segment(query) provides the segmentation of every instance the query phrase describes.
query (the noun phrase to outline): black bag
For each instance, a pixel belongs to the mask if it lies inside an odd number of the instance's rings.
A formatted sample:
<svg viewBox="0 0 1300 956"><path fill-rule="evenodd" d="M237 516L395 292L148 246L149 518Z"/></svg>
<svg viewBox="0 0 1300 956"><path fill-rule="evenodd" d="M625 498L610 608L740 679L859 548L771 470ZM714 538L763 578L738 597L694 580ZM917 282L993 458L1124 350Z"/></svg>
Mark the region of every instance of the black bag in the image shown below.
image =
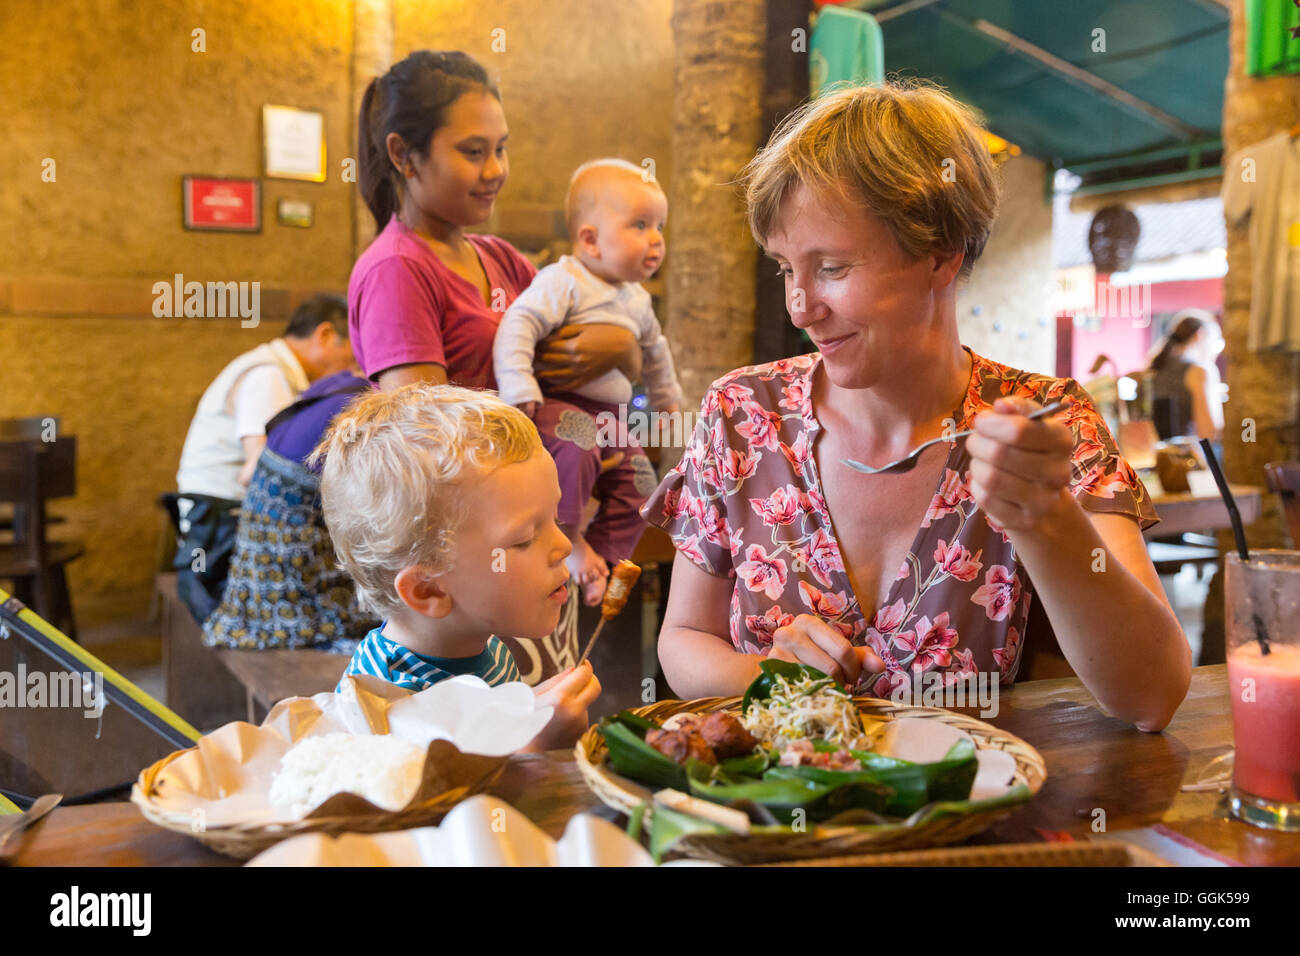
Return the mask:
<svg viewBox="0 0 1300 956"><path fill-rule="evenodd" d="M180 494L180 498L193 502L181 521L183 529L173 566L178 570L178 594L200 624L215 610L223 593L237 534L241 502L198 494Z"/></svg>

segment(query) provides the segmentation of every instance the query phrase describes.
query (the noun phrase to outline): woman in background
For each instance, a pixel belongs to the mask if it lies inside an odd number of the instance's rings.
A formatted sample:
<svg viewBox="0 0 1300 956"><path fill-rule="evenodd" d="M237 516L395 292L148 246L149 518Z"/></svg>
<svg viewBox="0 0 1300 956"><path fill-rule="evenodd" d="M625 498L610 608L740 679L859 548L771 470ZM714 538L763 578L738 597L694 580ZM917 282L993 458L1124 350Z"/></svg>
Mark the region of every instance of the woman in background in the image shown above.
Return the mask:
<svg viewBox="0 0 1300 956"><path fill-rule="evenodd" d="M379 232L355 263L349 284L349 314L354 351L365 375L387 391L418 380L496 389L492 353L494 338L504 312L536 275L535 266L503 238L467 231L488 221L509 173L508 130L499 92L480 63L461 51L414 51L367 87L358 117L358 184ZM554 390L571 390L617 368L634 381L640 380L641 350L632 332L610 324L563 327L538 345L539 377ZM542 642L518 642L504 634L526 683L535 684L576 663L578 652L576 587L556 632Z"/></svg>
<svg viewBox="0 0 1300 956"><path fill-rule="evenodd" d="M1159 437L1165 440L1175 436L1188 435L1220 441L1223 427L1222 401L1220 395L1220 377L1214 360L1225 345L1217 322L1211 313L1196 309L1186 309L1176 314L1171 324L1172 330L1158 349L1149 366L1150 384L1154 405L1153 415Z"/></svg>
<svg viewBox="0 0 1300 956"><path fill-rule="evenodd" d="M348 369L315 381L297 400L266 423L267 443L258 459L241 509L234 553L221 602L203 623L204 641L210 647L259 650L309 648L348 655L376 622L359 605L353 581L339 566L323 516L319 490L319 468L308 468L306 460L338 413L360 393L372 390L371 384ZM339 311L345 311L345 302L336 296Z"/></svg>

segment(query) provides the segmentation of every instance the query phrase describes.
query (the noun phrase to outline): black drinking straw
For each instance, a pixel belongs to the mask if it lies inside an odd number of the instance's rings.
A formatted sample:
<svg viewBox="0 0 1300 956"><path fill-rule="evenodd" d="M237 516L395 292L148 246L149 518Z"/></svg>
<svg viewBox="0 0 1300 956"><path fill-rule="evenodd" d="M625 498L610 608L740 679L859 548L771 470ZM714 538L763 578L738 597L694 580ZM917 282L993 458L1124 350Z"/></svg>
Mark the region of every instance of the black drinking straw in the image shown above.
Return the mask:
<svg viewBox="0 0 1300 956"><path fill-rule="evenodd" d="M1249 563L1250 559L1240 514L1209 440L1201 439L1199 443L1229 514L1239 556L1243 563ZM1262 622L1257 615L1252 615L1257 639L1260 645L1262 654L1266 655L1270 653L1269 643Z"/></svg>

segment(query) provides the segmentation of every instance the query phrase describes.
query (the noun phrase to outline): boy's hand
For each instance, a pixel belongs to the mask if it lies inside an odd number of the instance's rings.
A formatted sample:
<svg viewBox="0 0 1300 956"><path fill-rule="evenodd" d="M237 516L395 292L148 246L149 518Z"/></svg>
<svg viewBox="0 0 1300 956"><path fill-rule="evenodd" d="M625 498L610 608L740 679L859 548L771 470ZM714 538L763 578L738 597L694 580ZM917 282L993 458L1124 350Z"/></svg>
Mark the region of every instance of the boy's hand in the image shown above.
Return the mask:
<svg viewBox="0 0 1300 956"><path fill-rule="evenodd" d="M517 407L529 418L534 420L538 404L539 403L532 401L520 403Z"/></svg>
<svg viewBox="0 0 1300 956"><path fill-rule="evenodd" d="M589 707L601 694L601 686L587 660L576 668L569 668L533 688L538 707L553 706L554 712L549 724L525 747L525 753L572 747L589 725L587 713Z"/></svg>

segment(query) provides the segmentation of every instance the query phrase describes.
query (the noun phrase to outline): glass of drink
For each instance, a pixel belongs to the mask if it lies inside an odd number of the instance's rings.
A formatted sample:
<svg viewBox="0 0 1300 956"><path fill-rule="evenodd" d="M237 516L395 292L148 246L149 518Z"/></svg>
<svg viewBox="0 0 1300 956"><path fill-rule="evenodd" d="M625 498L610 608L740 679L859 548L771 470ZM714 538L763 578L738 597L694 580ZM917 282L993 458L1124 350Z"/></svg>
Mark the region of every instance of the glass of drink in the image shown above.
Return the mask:
<svg viewBox="0 0 1300 956"><path fill-rule="evenodd" d="M1248 563L1232 552L1226 558L1226 617L1227 661L1235 744L1234 777L1230 797L1231 812L1242 821L1266 828L1300 831L1300 551L1262 550L1252 552Z"/></svg>

